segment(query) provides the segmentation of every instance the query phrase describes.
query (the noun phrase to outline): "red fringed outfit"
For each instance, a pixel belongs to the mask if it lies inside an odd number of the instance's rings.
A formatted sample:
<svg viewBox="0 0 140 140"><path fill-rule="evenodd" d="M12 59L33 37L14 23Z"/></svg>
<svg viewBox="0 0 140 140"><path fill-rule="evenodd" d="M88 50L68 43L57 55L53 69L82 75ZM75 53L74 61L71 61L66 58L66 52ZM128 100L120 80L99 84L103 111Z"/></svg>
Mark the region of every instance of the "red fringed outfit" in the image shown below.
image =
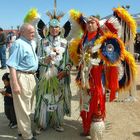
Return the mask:
<svg viewBox="0 0 140 140"><path fill-rule="evenodd" d="M99 121L100 119L104 119L105 115L105 94L103 92L102 77L101 79L102 75L103 67L102 65L100 66L93 66L90 72L89 85L90 83L90 91L89 93L91 97L89 105L89 112L83 111L85 110L82 110L80 115L81 115L82 120L83 124L84 134L88 134L90 129L91 122L94 121Z"/></svg>
<svg viewBox="0 0 140 140"><path fill-rule="evenodd" d="M89 88L88 93L90 96L89 107L89 111L88 111L83 108L82 109L80 113L81 119L82 117L83 130L85 135L89 134L90 128L92 121L94 121L95 122L104 120L105 114L105 94L103 92L102 76L103 70L103 65L93 65L89 72L89 79L88 77L89 84ZM82 48L85 47L94 47L94 46L88 46L89 42L90 43L93 45L94 45L95 40L99 37L97 31L96 31L92 33L84 34L84 35L81 42L80 46L81 52L89 48ZM83 103L82 98L80 100L81 104ZM79 74L79 78L80 80L80 76ZM80 69L80 66L79 67Z"/></svg>
<svg viewBox="0 0 140 140"><path fill-rule="evenodd" d="M106 86L110 91L110 101L113 101L115 99L116 95L116 91L117 91L119 87L118 78L118 70L117 66L107 66L106 71Z"/></svg>

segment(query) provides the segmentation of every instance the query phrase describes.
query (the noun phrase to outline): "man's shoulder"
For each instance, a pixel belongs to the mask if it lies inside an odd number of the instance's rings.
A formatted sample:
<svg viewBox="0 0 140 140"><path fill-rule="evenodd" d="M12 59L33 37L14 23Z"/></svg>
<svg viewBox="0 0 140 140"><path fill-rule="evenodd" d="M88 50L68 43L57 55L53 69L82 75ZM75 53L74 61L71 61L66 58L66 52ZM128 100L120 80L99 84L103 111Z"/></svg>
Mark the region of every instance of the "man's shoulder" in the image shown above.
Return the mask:
<svg viewBox="0 0 140 140"><path fill-rule="evenodd" d="M15 40L14 44L15 42L15 45L19 46L23 46L28 43L23 39L21 38L17 38L19 39Z"/></svg>
<svg viewBox="0 0 140 140"><path fill-rule="evenodd" d="M12 46L16 46L16 47L20 46L21 42L20 39L15 40L12 44Z"/></svg>
<svg viewBox="0 0 140 140"><path fill-rule="evenodd" d="M11 48L11 50L20 49L21 48L22 49L23 44L24 46L24 41L21 39L19 38L13 42Z"/></svg>
<svg viewBox="0 0 140 140"><path fill-rule="evenodd" d="M17 38L19 39L15 40L15 43L21 43L23 40L21 38Z"/></svg>

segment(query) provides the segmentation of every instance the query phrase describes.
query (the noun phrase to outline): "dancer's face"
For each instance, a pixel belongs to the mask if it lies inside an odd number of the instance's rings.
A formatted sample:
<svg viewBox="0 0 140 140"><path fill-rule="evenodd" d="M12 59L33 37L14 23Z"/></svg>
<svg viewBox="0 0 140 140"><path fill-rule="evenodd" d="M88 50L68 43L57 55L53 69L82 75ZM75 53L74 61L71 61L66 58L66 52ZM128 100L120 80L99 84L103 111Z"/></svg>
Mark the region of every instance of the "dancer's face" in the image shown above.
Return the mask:
<svg viewBox="0 0 140 140"><path fill-rule="evenodd" d="M58 26L55 27L51 26L50 27L50 34L53 36L57 36L58 35L60 31L60 27Z"/></svg>
<svg viewBox="0 0 140 140"><path fill-rule="evenodd" d="M98 30L98 26L96 22L97 21L92 20L90 21L88 21L87 24L87 31L89 32L93 32Z"/></svg>

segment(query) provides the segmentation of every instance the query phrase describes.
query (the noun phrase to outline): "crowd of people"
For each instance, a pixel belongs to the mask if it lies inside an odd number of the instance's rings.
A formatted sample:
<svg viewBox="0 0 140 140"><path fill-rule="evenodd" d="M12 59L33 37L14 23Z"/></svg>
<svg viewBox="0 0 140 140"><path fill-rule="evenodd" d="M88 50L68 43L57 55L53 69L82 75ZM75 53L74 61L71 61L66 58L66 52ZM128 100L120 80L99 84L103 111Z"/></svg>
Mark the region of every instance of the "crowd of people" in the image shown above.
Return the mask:
<svg viewBox="0 0 140 140"><path fill-rule="evenodd" d="M0 69L6 69L6 34L4 33L2 28L0 28L0 57L1 65Z"/></svg>
<svg viewBox="0 0 140 140"><path fill-rule="evenodd" d="M6 54L6 50L10 48L12 44L18 37L17 33L15 31L11 31L7 33L6 34L2 28L0 28L0 57L1 65L0 69L3 70L1 69L6 69L7 65L6 67L6 58L7 60Z"/></svg>
<svg viewBox="0 0 140 140"><path fill-rule="evenodd" d="M115 100L117 93L121 91L118 89L127 89L135 79L135 63L133 57L125 48L125 43L129 46L127 43L133 40L135 38L132 36L135 32L126 24L127 31L132 30L133 32L129 31L129 37L126 35L121 35L122 26L119 22L118 17L118 9L114 9L114 15L110 18L101 26L98 18L92 15L85 18L80 12L71 11L70 16L72 22L69 26L75 22L77 22L82 32L82 37L73 37L70 41L67 37L64 38L60 22L62 15L56 15L56 11L52 14L48 13L50 19L47 31L44 35L44 38L40 39L39 44L34 40L37 27L30 23L24 23L20 28L20 35L17 39L13 32L13 35L9 34L8 44L9 50L9 57L6 62L6 36L3 32L3 28L0 28L0 49L1 69L5 69L7 64L10 72L3 75L2 79L5 85L5 90L0 90L0 92L4 95L5 107L5 113L9 121L9 125L12 129L17 125L19 136L26 140L36 140L36 139L32 131L32 124L30 116L32 112L33 102L36 101L34 117L34 122L36 125L36 133L40 134L42 130L46 130L50 127L59 132L63 132L64 130L63 124L65 115L71 117L71 103L70 72L73 65L77 68L76 82L79 88L80 114L82 120L83 132L79 135L84 136L90 135L92 140L102 140L105 127L104 121L106 114L105 109L106 95L107 91L109 92L110 100L111 101ZM124 76L120 74L118 69L119 65L125 65L126 71L121 73L128 74ZM74 29L67 31L67 36L71 36ZM119 10L124 10L126 9L120 8ZM36 72L38 76L36 78Z"/></svg>

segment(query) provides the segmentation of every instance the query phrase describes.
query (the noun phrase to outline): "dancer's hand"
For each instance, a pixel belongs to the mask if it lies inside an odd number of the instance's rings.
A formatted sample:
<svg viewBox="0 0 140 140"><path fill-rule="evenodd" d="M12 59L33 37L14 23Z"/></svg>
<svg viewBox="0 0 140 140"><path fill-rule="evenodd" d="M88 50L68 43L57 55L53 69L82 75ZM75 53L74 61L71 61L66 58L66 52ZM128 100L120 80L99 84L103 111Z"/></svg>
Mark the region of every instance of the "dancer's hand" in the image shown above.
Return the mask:
<svg viewBox="0 0 140 140"><path fill-rule="evenodd" d="M45 64L49 64L50 63L52 59L51 56L49 56L45 58L44 61Z"/></svg>
<svg viewBox="0 0 140 140"><path fill-rule="evenodd" d="M59 72L57 76L59 80L60 80L67 76L67 74L68 76L67 71L62 71L60 72Z"/></svg>

